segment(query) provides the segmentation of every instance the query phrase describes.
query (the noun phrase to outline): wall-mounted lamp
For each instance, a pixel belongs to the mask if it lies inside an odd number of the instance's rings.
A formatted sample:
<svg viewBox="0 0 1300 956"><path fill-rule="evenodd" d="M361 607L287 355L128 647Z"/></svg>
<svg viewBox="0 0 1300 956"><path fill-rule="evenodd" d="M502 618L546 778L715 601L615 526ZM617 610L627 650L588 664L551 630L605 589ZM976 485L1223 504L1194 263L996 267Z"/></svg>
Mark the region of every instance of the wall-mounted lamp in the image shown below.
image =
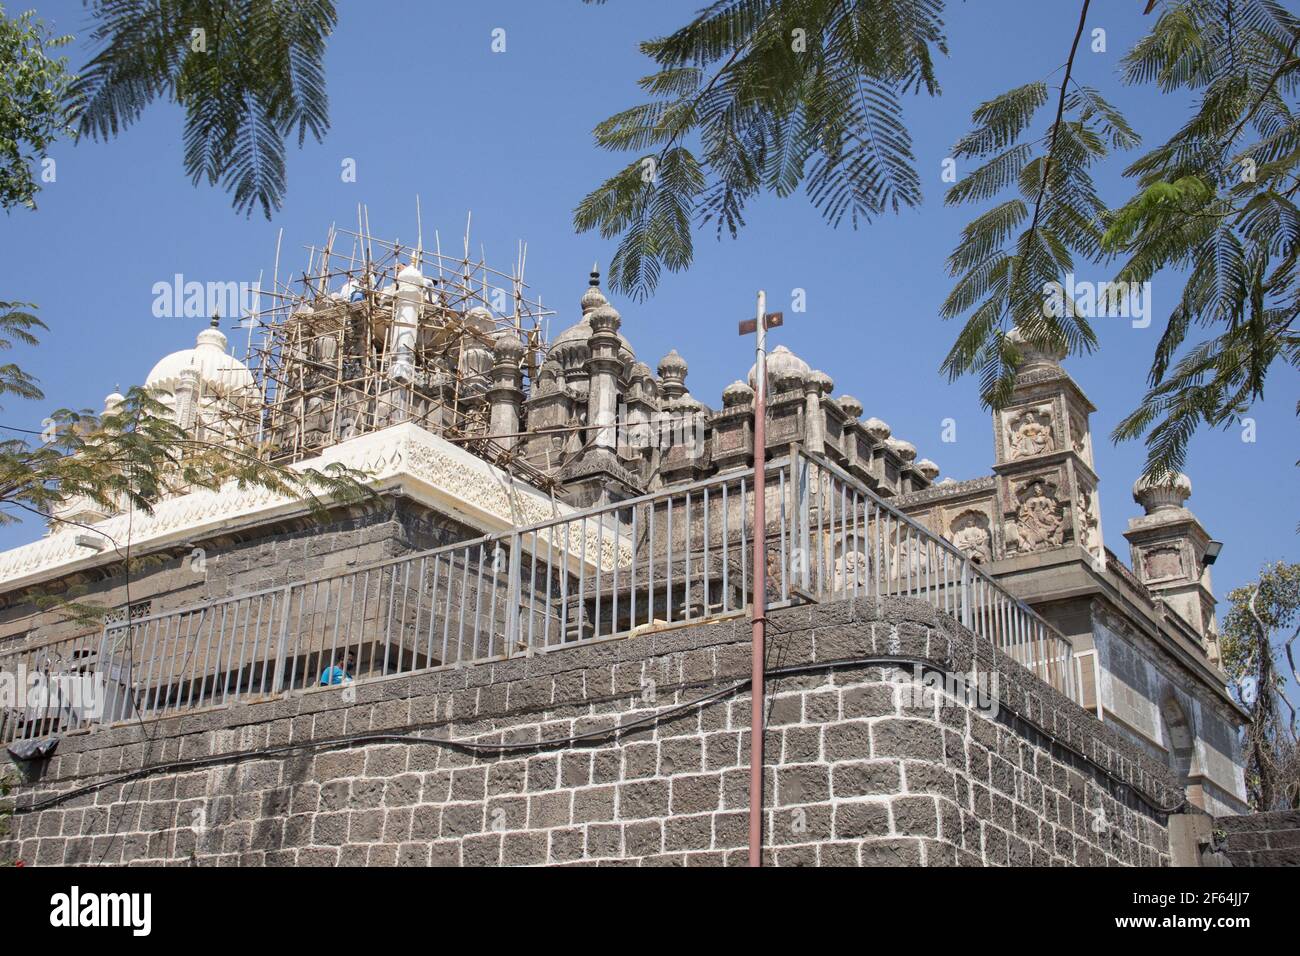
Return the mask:
<svg viewBox="0 0 1300 956"><path fill-rule="evenodd" d="M1216 561L1223 547L1223 543L1216 540L1210 540L1207 545L1202 560L1203 565L1207 567L1213 565Z"/></svg>

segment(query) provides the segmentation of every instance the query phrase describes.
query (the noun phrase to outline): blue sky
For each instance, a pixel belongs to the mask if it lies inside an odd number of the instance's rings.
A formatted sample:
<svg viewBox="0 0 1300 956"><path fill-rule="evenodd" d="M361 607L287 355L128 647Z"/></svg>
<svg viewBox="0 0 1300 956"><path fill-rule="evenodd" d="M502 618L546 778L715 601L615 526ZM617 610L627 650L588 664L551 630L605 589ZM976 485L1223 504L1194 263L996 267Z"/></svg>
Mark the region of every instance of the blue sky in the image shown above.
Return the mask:
<svg viewBox="0 0 1300 956"><path fill-rule="evenodd" d="M636 79L650 70L636 43L677 27L699 7L699 0L588 6L574 0L395 3L340 0L340 21L326 57L332 128L324 142L289 151L287 202L273 220L237 217L225 192L191 185L182 172L181 115L164 103L113 142L56 145L57 179L39 195L39 211L12 211L0 232L1 298L36 302L50 329L39 348L20 350L12 357L42 380L46 403L7 402L0 423L35 428L53 407L97 407L114 386L140 382L159 356L192 344L201 320L154 318L152 286L180 272L188 279L251 282L272 269L277 231L284 228L284 267L300 271L331 223L354 224L357 202L366 203L375 235L414 240L416 193L421 199L426 241L435 227L459 244L467 210L473 210L473 241L499 269L509 270L519 238L528 242L527 281L560 314L551 331L573 322L592 260L609 261L614 243L572 230L572 210L582 196L627 159L597 151L590 135L595 122L637 101ZM736 338L736 321L752 316L754 291L762 286L788 323L773 336L835 379L837 394L850 393L955 479L988 474L993 458L990 418L979 407L974 379L949 384L937 370L959 326L940 320L937 308L952 285L944 263L971 211L942 206L941 166L978 103L1017 84L1059 75L1077 19L1075 3L986 0L949 4L950 57L938 64L943 96L911 100L907 108L926 204L856 230L829 228L803 196L756 202L739 241L700 232L692 271L665 277L657 294L645 304L614 299L638 356L652 366L673 346L689 361L691 392L716 407L721 388L748 371L753 340ZM1277 370L1265 401L1252 410L1257 440L1243 443L1239 429L1197 435L1187 469L1195 486L1190 506L1226 548L1214 570L1218 595L1253 578L1264 561L1300 559L1298 540L1296 373ZM1112 445L1105 436L1141 397L1152 348L1182 285L1175 276L1159 276L1153 286L1154 322L1142 330L1121 319L1098 319L1101 348L1066 365L1099 410L1092 418L1106 544L1127 559L1126 521L1139 512L1128 491L1144 460L1140 444ZM1149 24L1137 2L1094 3L1089 25L1106 29L1106 53L1081 49L1075 74L1113 97L1151 146L1187 116L1187 101L1125 89L1117 81L1118 60ZM33 4L53 30L84 36L87 18L79 0ZM1098 176L1107 199L1125 196L1121 156ZM0 529L0 548L33 540L42 530L32 521ZM793 289L806 289L807 312L795 315L788 306ZM68 52L74 68L84 63L87 48L79 39ZM957 421L956 442L940 441L945 418ZM492 30L505 30L506 52L492 52ZM342 163L355 159L357 182L342 182Z"/></svg>

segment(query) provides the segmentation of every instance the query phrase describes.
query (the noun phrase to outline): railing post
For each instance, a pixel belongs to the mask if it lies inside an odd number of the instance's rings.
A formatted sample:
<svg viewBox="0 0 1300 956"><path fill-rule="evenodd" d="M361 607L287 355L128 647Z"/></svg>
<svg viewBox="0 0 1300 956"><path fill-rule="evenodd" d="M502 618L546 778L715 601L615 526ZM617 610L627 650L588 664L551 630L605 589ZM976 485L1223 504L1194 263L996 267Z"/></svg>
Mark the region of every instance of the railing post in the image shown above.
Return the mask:
<svg viewBox="0 0 1300 956"><path fill-rule="evenodd" d="M972 628L970 573L970 557L964 557L962 563L961 588L961 601L962 605L961 618L962 625L968 629Z"/></svg>
<svg viewBox="0 0 1300 956"><path fill-rule="evenodd" d="M293 585L287 585L282 590L283 600L276 654L276 663L272 686L272 692L277 694L283 692L284 684L290 610L292 598Z"/></svg>
<svg viewBox="0 0 1300 956"><path fill-rule="evenodd" d="M520 631L521 577L520 534L516 532L511 534L508 564L508 584L505 656L510 657L519 641Z"/></svg>
<svg viewBox="0 0 1300 956"><path fill-rule="evenodd" d="M796 511L800 540L798 551L799 555L799 568L801 585L805 593L811 593L812 587L809 553L811 544L810 535L810 523L811 519L808 486L811 461L803 453L801 449L795 449L792 453L794 457L796 471L795 490L797 505Z"/></svg>

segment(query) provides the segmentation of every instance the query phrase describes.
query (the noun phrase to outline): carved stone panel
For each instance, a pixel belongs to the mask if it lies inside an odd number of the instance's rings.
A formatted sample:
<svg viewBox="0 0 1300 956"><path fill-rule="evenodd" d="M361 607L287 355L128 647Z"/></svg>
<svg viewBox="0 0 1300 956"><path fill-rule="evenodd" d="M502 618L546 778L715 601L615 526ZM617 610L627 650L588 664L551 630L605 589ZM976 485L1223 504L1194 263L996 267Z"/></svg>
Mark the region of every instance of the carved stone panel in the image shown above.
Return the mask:
<svg viewBox="0 0 1300 956"><path fill-rule="evenodd" d="M967 509L954 518L949 527L947 536L957 548L977 563L992 561L992 540L990 519L984 511L976 509Z"/></svg>
<svg viewBox="0 0 1300 956"><path fill-rule="evenodd" d="M834 556L834 586L837 591L866 587L869 578L868 545L857 535L851 534L836 541Z"/></svg>
<svg viewBox="0 0 1300 956"><path fill-rule="evenodd" d="M929 567L929 548L926 541L914 535L908 534L899 538L897 542L889 541L890 563L893 577L900 578L914 577L927 571Z"/></svg>
<svg viewBox="0 0 1300 956"><path fill-rule="evenodd" d="M1070 415L1070 437L1072 450L1092 466L1091 441L1085 416L1073 411Z"/></svg>
<svg viewBox="0 0 1300 956"><path fill-rule="evenodd" d="M1054 450L1056 446L1054 425L1050 407L1040 406L1010 413L1006 420L1007 456L1012 460L1027 458Z"/></svg>
<svg viewBox="0 0 1300 956"><path fill-rule="evenodd" d="M1064 507L1059 499L1058 486L1047 477L1039 476L1020 483L1015 492L1016 507L1014 520L1008 523L1008 551L1033 552L1059 547L1063 544L1068 523Z"/></svg>

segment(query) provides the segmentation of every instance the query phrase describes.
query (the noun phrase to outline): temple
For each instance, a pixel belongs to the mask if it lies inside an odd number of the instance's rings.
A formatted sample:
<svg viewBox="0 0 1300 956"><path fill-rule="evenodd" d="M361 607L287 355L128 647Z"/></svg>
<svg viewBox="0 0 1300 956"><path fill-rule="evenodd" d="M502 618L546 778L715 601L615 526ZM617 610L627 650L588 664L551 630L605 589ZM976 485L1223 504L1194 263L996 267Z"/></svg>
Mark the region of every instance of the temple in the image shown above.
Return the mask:
<svg viewBox="0 0 1300 956"><path fill-rule="evenodd" d="M151 514L107 513L92 503L69 501L52 514L44 538L0 554L0 658L34 668L107 668L116 710L96 718L103 723L306 689L351 639L357 676L382 677L618 636L635 641L679 623L731 619L748 606L746 501L752 501L754 368L708 403L690 393L687 360L675 349L652 366L640 358L594 267L573 309L550 310L528 297L522 279L461 260L381 243L381 254L337 269L326 252L297 290L276 290L274 307L255 316L246 360L237 359L215 321L193 346L158 360L146 380L177 423L203 440L247 447L288 468L337 463L365 472L376 499L314 516L305 504L259 488L190 491L161 501ZM1102 541L1102 478L1095 472L1090 402L1054 354L1017 339L1024 356L1011 400L993 414L991 474L938 482L939 467L784 345L768 359L768 580L772 608L893 594L925 600L995 646L1171 773L1190 804L1216 815L1245 810L1240 730L1248 717L1228 693L1219 655L1210 567L1219 547L1188 507L1190 480L1133 484L1126 559ZM55 714L10 707L3 716L3 741L72 732L93 721L73 708ZM215 664L186 643L229 606L240 638L215 637ZM64 594L113 608L103 629L70 618L50 602ZM409 631L371 624L363 588L373 587ZM112 636L134 632L133 663ZM129 541L133 560L129 574L120 549ZM319 619L312 633L290 621Z"/></svg>

